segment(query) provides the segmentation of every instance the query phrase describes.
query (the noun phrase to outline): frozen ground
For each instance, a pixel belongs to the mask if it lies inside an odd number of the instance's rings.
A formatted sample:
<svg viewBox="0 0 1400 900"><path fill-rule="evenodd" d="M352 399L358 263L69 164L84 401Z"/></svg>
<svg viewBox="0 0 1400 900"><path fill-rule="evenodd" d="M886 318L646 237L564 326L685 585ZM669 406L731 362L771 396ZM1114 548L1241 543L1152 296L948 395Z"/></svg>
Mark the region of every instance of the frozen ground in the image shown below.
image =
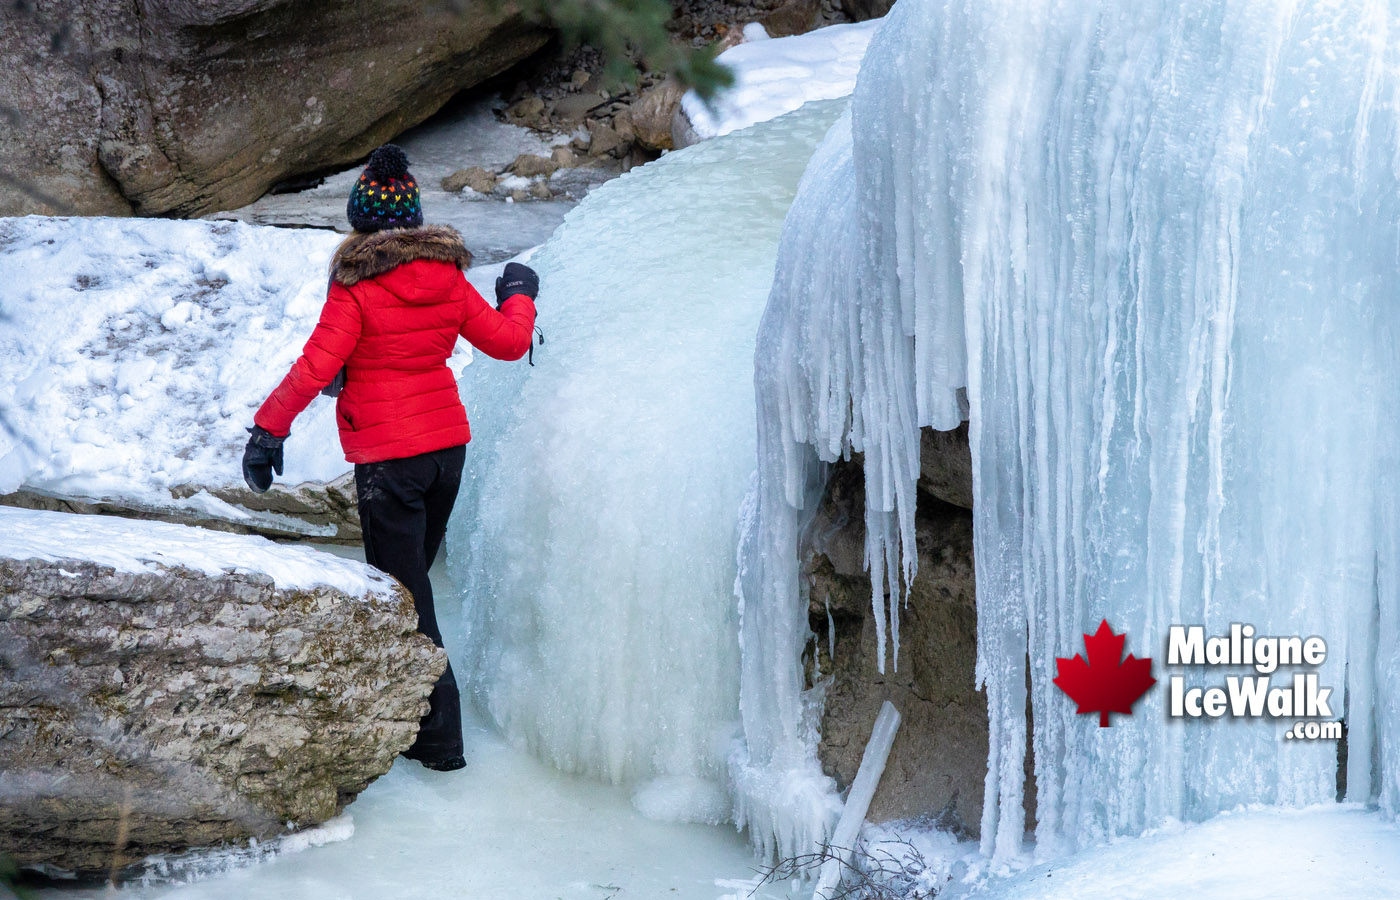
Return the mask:
<svg viewBox="0 0 1400 900"><path fill-rule="evenodd" d="M0 494L23 487L59 497L124 501L145 506L194 508L203 515L239 521L249 514L203 492L177 501L171 491L186 484L206 488L241 484L240 458L254 411L291 365L314 326L324 300L328 261L340 236L320 231L254 227L242 223L132 219L28 217L0 220L0 283L5 285L0 325L0 440ZM340 451L331 398L318 397L297 421L286 446L285 484L329 481L351 469ZM500 266L473 267L468 276L489 296ZM463 341L449 364L459 372L471 361L470 349Z"/></svg>
<svg viewBox="0 0 1400 900"><path fill-rule="evenodd" d="M1400 828L1354 805L1325 805L1300 809L1256 808L1223 814L1198 825L1168 824L1139 838L1123 839L1107 846L1089 849L1056 863L1033 866L1013 875L988 879L973 886L952 884L939 900L974 897L984 900L1153 900L1182 897L1192 900L1241 900L1248 897L1275 900L1391 900L1400 895Z"/></svg>
<svg viewBox="0 0 1400 900"><path fill-rule="evenodd" d="M81 560L111 567L117 571L138 573L152 570L152 563L169 568L183 567L213 576L228 572L257 572L270 576L278 589L310 588L322 584L355 596L392 592L393 581L371 567L304 547L288 547L258 536L220 533L176 524L103 516L82 515L0 507L0 557L14 559Z"/></svg>
<svg viewBox="0 0 1400 900"><path fill-rule="evenodd" d="M697 136L703 139L722 135L794 111L808 101L834 99L850 95L869 40L883 18L860 23L836 25L789 37L767 38L760 29L745 29L745 37L758 36L723 52L717 59L732 70L736 81L708 105L695 92L687 92L682 101L684 112Z"/></svg>
<svg viewBox="0 0 1400 900"><path fill-rule="evenodd" d="M418 178L426 219L459 228L479 263L502 262L528 248L540 245L547 239L575 203L563 199L514 203L485 199L468 189L452 194L440 189L441 178L456 170L476 165L494 169L506 166L522 153L549 156L554 147L527 129L498 121L491 111L501 103L496 98L452 103L426 122L395 139L409 157L412 173ZM300 192L265 196L249 206L231 212L216 214L210 218L234 218L260 225L297 225L346 230L345 208L350 189L362 169L356 166L328 177L322 185Z"/></svg>
<svg viewBox="0 0 1400 900"><path fill-rule="evenodd" d="M112 896L166 900L384 900L446 900L451 897L478 900L660 900L715 900L723 895L746 899L756 864L745 841L732 827L660 823L640 816L623 790L563 774L512 748L465 708L468 768L458 773L435 773L405 759L367 789L341 819L263 850L195 854L167 861L166 874L119 889L51 887L35 892L36 900L79 900ZM456 655L457 603L439 604L450 650ZM452 595L440 564L432 573L440 595ZM775 900L783 895L759 892L754 900ZM338 553L359 557L355 550L336 548Z"/></svg>
<svg viewBox="0 0 1400 900"><path fill-rule="evenodd" d="M945 900L1153 900L1182 897L1198 900L1319 900L1378 900L1400 896L1400 827L1356 805L1326 804L1298 809L1253 806L1223 813L1203 823L1186 825L1173 821L1140 837L1124 838L1051 861L1033 862L1034 846L1019 857L995 864L980 854L975 842L957 842L945 833L879 826L866 828L867 852L876 859L910 864L903 888Z"/></svg>

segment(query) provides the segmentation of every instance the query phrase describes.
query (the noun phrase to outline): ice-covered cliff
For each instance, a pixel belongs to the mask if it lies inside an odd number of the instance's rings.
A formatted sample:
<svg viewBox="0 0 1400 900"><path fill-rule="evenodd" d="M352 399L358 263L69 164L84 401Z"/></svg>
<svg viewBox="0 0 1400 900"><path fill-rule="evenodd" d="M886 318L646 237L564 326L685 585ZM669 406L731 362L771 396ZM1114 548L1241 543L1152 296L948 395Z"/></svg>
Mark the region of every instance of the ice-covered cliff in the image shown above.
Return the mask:
<svg viewBox="0 0 1400 900"><path fill-rule="evenodd" d="M1320 634L1329 642L1319 680L1345 699L1349 747L1345 796L1400 807L1400 514L1396 274L1399 258L1395 9L1369 2L1305 4L1255 0L1071 3L901 0L871 43L851 107L814 157L786 225L757 355L760 473L743 553L743 707L747 756L740 761L740 802L762 839L790 851L823 824L777 785L815 771L799 656L808 633L794 550L824 461L863 451L868 489L868 554L877 609L912 576L913 504L921 426L948 428L968 417L974 462L980 680L986 687L992 729L982 847L1004 857L1022 845L1027 667L1034 728L1038 852L1049 854L1174 818L1196 820L1241 803L1310 804L1336 795L1337 746L1283 741L1286 725L1174 722L1156 690L1111 729L1097 729L1054 689L1055 657L1072 655L1105 615L1141 655L1160 654L1167 625L1253 623L1261 634ZM890 659L898 660L898 602L888 604Z"/></svg>

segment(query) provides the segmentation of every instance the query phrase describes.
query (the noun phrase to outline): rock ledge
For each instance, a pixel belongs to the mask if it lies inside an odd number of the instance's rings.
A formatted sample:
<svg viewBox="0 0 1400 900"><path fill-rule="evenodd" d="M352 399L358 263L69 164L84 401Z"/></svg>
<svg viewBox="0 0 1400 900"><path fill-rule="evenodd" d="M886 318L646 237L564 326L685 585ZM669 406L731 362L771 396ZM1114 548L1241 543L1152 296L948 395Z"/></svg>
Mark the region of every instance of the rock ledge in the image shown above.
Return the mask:
<svg viewBox="0 0 1400 900"><path fill-rule="evenodd" d="M0 847L20 865L52 867L88 875L107 875L152 854L271 836L333 818L410 744L445 657L416 631L411 597L398 585L365 577L371 588L357 596L344 585L285 586L268 574L244 571L218 574L148 561L135 572L84 559L19 559L0 556ZM277 551L262 539L209 535L219 541L256 542L258 554ZM331 570L357 564L325 555ZM67 520L105 518L25 513ZM127 521L126 527L153 529L156 525ZM299 549L298 566L314 559Z"/></svg>

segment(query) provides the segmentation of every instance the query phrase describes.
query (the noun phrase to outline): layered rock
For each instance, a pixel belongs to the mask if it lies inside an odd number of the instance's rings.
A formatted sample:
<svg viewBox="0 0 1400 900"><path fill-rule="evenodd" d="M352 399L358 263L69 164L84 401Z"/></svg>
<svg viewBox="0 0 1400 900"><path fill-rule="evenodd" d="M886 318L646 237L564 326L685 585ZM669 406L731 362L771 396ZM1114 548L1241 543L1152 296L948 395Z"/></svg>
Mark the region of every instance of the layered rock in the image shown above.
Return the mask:
<svg viewBox="0 0 1400 900"><path fill-rule="evenodd" d="M261 494L239 485L208 486L192 484L175 485L171 489L172 503L164 504L127 497L81 498L25 488L0 495L0 506L91 515L113 515L136 519L198 526L216 531L356 546L362 541L353 472L328 482L305 482L293 485L274 483L269 490ZM198 501L207 496L229 506L210 509Z"/></svg>
<svg viewBox="0 0 1400 900"><path fill-rule="evenodd" d="M904 717L869 815L874 822L930 816L954 831L973 836L979 829L988 744L985 697L975 689L976 618L971 511L971 468L966 426L953 432L924 431L916 524L918 571L901 612L898 666L889 658L884 675L877 671L876 626L872 610L870 579L864 565L864 475L859 459L833 466L825 498L811 528L805 553L816 657L809 660L809 675L828 680L819 751L824 768L844 790L854 777L881 702L891 700Z"/></svg>
<svg viewBox="0 0 1400 900"><path fill-rule="evenodd" d="M179 526L54 513L0 510L0 843L16 862L104 875L153 854L275 835L332 818L410 745L445 657L416 631L416 617L407 591L364 565L302 548L279 547L261 539L217 534Z"/></svg>
<svg viewBox="0 0 1400 900"><path fill-rule="evenodd" d="M201 3L149 0L135 2L58 0L48 4L11 4L0 31L0 96L6 97L7 134L0 146L0 216L30 213L193 215L247 204L289 175L347 165L437 110L453 94L500 72L542 47L549 33L525 21L511 6L469 1L437 4L392 0L217 0Z"/></svg>

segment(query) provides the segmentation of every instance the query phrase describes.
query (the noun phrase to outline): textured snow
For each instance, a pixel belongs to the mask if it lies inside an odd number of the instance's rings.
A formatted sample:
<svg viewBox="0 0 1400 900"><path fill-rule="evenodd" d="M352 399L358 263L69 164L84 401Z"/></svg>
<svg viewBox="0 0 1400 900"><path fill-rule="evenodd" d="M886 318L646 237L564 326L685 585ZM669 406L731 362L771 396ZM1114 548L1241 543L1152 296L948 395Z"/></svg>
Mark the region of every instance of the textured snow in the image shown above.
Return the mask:
<svg viewBox="0 0 1400 900"><path fill-rule="evenodd" d="M1122 839L1060 861L1033 866L1007 877L953 883L938 895L940 900L971 896L993 900L1152 900L1168 897L1188 897L1199 900L1346 898L1350 900L1388 900L1395 897L1400 870L1400 830L1373 812L1331 804L1298 810L1256 808L1231 811L1200 824L1186 825L1172 820L1138 838Z"/></svg>
<svg viewBox="0 0 1400 900"><path fill-rule="evenodd" d="M1400 829L1379 814L1352 804L1324 804L1298 809L1256 806L1229 810L1198 824L1169 820L1137 837L1117 839L1071 856L1038 862L1029 854L995 862L979 854L976 842L960 842L949 834L906 821L866 827L861 836L866 854L872 858L907 864L905 887L942 900L1064 900L1156 900L1167 897L1190 897L1199 900L1350 898L1377 900L1396 897L1396 879L1400 872Z"/></svg>
<svg viewBox="0 0 1400 900"><path fill-rule="evenodd" d="M309 548L279 544L258 536L232 534L176 524L120 518L0 507L0 558L87 561L119 571L135 573L158 572L162 568L185 568L215 577L226 573L261 573L270 577L278 589L309 589L323 584L355 597L394 593L394 581L366 564Z"/></svg>
<svg viewBox="0 0 1400 900"><path fill-rule="evenodd" d="M198 506L213 516L237 520L249 515L206 494L176 501L170 489L182 485L213 487L242 484L240 459L254 411L287 371L313 330L324 300L329 259L341 237L321 231L248 226L242 223L33 216L0 221L0 423L0 493L26 487L65 497L129 500L160 506ZM339 446L332 398L318 397L296 422L286 446L285 484L330 480L350 470ZM500 266L487 266L468 273L480 289L490 290ZM472 359L464 340L449 363L459 373Z"/></svg>
<svg viewBox="0 0 1400 900"><path fill-rule="evenodd" d="M1168 721L1158 689L1110 729L1100 729L1054 689L1055 657L1071 655L1103 616L1149 656L1173 623L1202 624L1213 634L1245 620L1264 634L1322 634L1330 650L1319 680L1345 696L1350 729L1346 797L1394 812L1400 804L1400 492L1394 424L1400 417L1395 276L1400 230L1393 11L1363 2L1282 5L1271 0L1076 4L903 0L872 39L846 121L834 128L814 159L789 217L759 344L760 471L744 546L744 728L750 767L760 785L811 770L811 707L799 694L807 607L796 576L795 546L824 463L854 450L864 454L873 603L890 625L882 640L897 664L897 603L884 610L885 586L896 599L914 573L913 515L920 427L950 428L969 417L974 468L980 683L987 689L991 737L982 848L1002 860L1021 852L1028 673L1036 766L1036 852L1047 857L1174 820L1195 821L1245 802L1301 806L1335 797L1336 744L1281 741L1287 723ZM755 791L749 800L770 810L777 845L815 825L810 801Z"/></svg>
<svg viewBox="0 0 1400 900"><path fill-rule="evenodd" d="M756 324L769 289L781 224L809 154L840 108L831 102L666 156L598 188L574 211L536 259L542 278L539 321L547 340L535 353L535 367L472 366L462 381L474 427L465 488L448 537L453 575L464 584L468 654L463 681L508 738L562 769L634 786L638 808L666 819L714 820L717 796L726 796L725 759L736 730L739 657L733 593L735 525L754 463L754 415L751 370Z"/></svg>
<svg viewBox="0 0 1400 900"><path fill-rule="evenodd" d="M851 93L868 42L882 19L864 22L829 26L796 36L769 39L761 27L749 26L744 29L745 41L723 52L716 59L731 70L735 82L707 103L691 90L682 97L682 107L696 134L703 139L720 136L795 110L810 101L842 98Z"/></svg>
<svg viewBox="0 0 1400 900"><path fill-rule="evenodd" d="M72 495L156 497L177 484L225 485L242 481L236 464L253 411L294 360L319 314L325 291L327 263L339 237L319 231L255 228L239 224L96 218L30 217L0 221L0 283L5 285L0 337L0 407L13 434L0 437L0 491L26 485ZM336 440L331 404L325 402L299 423L288 446L288 480L329 480L347 469L333 455L310 450Z"/></svg>

